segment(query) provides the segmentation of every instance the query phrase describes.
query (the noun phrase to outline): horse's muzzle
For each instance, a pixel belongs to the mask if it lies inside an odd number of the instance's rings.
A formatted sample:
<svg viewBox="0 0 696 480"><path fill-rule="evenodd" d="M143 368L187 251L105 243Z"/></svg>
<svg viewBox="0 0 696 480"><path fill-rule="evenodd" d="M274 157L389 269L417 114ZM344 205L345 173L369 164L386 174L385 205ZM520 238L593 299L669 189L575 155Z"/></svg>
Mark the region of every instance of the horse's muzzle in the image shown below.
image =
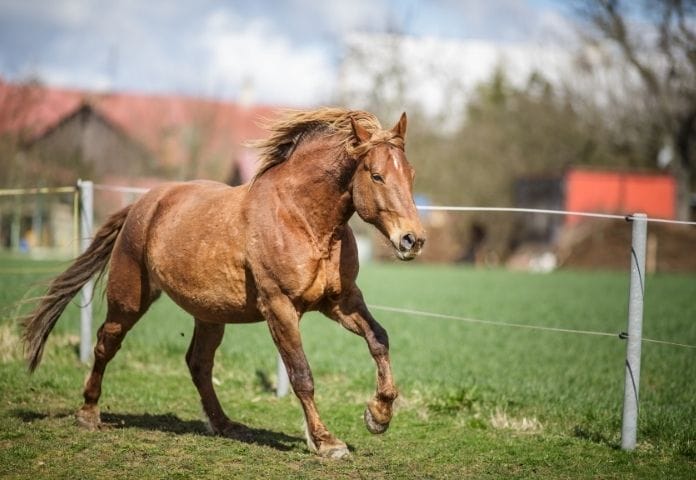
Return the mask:
<svg viewBox="0 0 696 480"><path fill-rule="evenodd" d="M413 232L407 232L399 237L396 243L392 238L392 243L395 249L396 256L400 259L406 261L412 260L419 255L425 242L424 236L418 236Z"/></svg>

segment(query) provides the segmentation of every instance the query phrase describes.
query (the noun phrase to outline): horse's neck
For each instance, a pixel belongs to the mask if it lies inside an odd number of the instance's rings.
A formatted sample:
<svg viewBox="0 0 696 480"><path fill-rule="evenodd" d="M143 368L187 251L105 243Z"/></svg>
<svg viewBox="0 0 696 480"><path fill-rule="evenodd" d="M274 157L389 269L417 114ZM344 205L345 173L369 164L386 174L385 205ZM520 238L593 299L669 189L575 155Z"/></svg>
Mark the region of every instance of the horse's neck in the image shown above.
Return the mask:
<svg viewBox="0 0 696 480"><path fill-rule="evenodd" d="M306 146L300 146L284 164L279 165L277 178L281 183L278 188L287 188L286 198L293 203L292 209L304 218L313 235L319 239L332 235L347 222L354 212L350 187L355 168L355 161L336 148L327 148L323 142L311 142Z"/></svg>

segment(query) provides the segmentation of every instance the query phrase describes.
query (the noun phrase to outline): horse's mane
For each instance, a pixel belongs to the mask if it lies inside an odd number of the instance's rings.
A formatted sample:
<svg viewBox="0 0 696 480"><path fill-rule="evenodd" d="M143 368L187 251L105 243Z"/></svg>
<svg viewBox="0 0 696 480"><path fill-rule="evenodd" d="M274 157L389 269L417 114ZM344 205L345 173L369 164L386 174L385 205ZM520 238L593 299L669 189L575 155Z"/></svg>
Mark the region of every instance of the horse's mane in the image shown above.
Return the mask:
<svg viewBox="0 0 696 480"><path fill-rule="evenodd" d="M366 111L327 107L323 107L315 110L284 110L280 112L279 118L273 121L265 120L261 125L270 132L270 136L265 139L250 142L246 144L260 150L259 163L257 170L250 184L252 184L269 169L287 160L295 149L309 133L322 132L335 137L348 154L354 156L362 156L373 147L378 144L387 142L403 149L404 145L403 139L394 134L391 130L383 130L377 118L372 114ZM373 137L368 141L361 144L355 135L351 123L351 119L371 133Z"/></svg>

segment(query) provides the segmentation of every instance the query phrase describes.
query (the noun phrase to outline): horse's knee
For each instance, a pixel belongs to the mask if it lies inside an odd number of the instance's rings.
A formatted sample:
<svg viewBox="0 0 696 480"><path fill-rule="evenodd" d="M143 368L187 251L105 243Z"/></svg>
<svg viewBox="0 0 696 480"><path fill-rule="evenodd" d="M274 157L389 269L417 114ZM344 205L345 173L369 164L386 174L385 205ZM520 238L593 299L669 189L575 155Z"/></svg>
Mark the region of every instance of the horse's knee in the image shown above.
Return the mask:
<svg viewBox="0 0 696 480"><path fill-rule="evenodd" d="M212 378L212 363L205 361L203 361L195 355L187 355L187 365L193 381L196 386L199 386L205 383L208 379Z"/></svg>
<svg viewBox="0 0 696 480"><path fill-rule="evenodd" d="M211 380L214 361L214 353L221 341L223 331L221 326L208 326L201 324L197 321L194 331L192 340L185 356L186 363L193 379L194 383L199 386Z"/></svg>
<svg viewBox="0 0 696 480"><path fill-rule="evenodd" d="M370 350L373 356L386 356L389 352L389 339L387 331L380 325L375 322L372 329L372 335L368 339Z"/></svg>
<svg viewBox="0 0 696 480"><path fill-rule="evenodd" d="M380 343L372 344L370 350L371 350L371 354L375 357L383 357L388 355L389 353L389 347L383 343L379 342Z"/></svg>
<svg viewBox="0 0 696 480"><path fill-rule="evenodd" d="M194 355L190 355L192 356L187 356L187 364L189 371L194 379L200 377L206 370L206 365L198 360Z"/></svg>
<svg viewBox="0 0 696 480"><path fill-rule="evenodd" d="M289 374L289 378L294 390L297 395L314 395L314 386L313 379L311 373L302 371L303 372L293 372Z"/></svg>

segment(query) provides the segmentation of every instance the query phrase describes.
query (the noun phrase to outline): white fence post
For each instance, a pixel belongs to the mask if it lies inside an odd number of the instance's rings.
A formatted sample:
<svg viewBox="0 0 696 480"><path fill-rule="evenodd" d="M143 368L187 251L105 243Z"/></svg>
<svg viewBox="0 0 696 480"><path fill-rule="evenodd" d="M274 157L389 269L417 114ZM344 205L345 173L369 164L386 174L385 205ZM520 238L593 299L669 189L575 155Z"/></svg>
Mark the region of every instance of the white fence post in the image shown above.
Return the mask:
<svg viewBox="0 0 696 480"><path fill-rule="evenodd" d="M632 215L632 235L631 258L627 336L627 345L625 367L625 384L622 423L621 448L625 450L634 450L636 446L638 413L639 409L639 390L642 334L643 307L645 288L645 269L647 226L647 215L640 213Z"/></svg>
<svg viewBox="0 0 696 480"><path fill-rule="evenodd" d="M279 353L277 359L277 378L276 393L277 397L283 397L288 394L289 386L289 380L286 368L284 363Z"/></svg>
<svg viewBox="0 0 696 480"><path fill-rule="evenodd" d="M88 181L78 180L77 185L79 192L80 241L80 249L82 253L86 251L91 242L93 234L93 222L94 218L93 209L93 181ZM81 306L80 310L81 314L80 349L80 361L84 363L88 363L91 356L92 332L92 303L94 282L91 278L84 286L81 293Z"/></svg>

